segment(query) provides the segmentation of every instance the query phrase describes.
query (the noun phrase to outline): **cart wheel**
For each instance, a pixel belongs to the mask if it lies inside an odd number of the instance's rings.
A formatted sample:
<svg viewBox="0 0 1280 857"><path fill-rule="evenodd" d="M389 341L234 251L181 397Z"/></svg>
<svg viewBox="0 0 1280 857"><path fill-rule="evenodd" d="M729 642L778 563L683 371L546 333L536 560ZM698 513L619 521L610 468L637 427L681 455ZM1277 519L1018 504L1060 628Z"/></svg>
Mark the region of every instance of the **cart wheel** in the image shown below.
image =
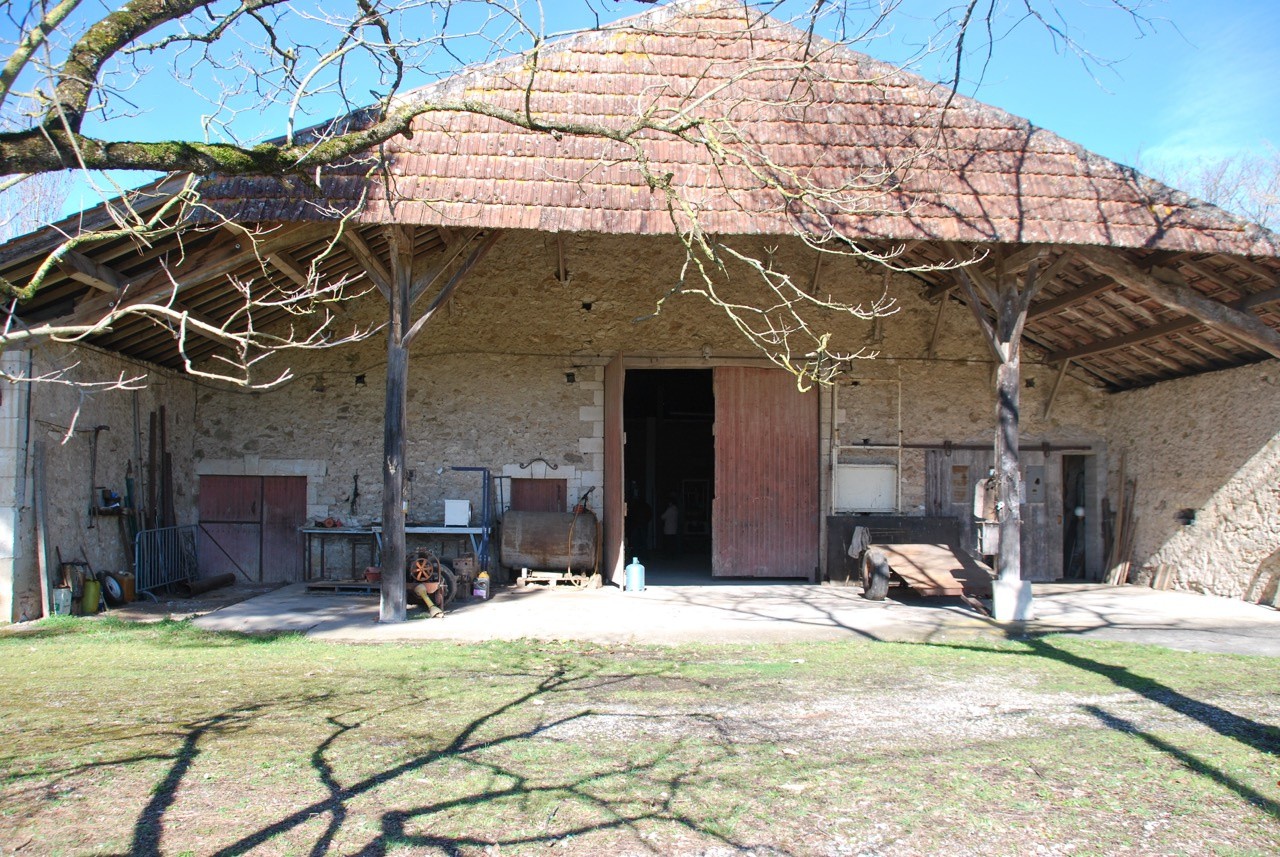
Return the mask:
<svg viewBox="0 0 1280 857"><path fill-rule="evenodd" d="M108 572L101 575L100 579L102 588L102 593L105 600L108 605L114 607L122 606L125 602L123 586L114 574Z"/></svg>
<svg viewBox="0 0 1280 857"><path fill-rule="evenodd" d="M443 601L446 606L456 598L458 591L458 585L456 576L447 566L441 565L440 570L441 586L443 590Z"/></svg>
<svg viewBox="0 0 1280 857"><path fill-rule="evenodd" d="M869 550L864 554L862 573L865 599L876 601L881 601L885 599L889 585L890 569L884 554L877 550Z"/></svg>

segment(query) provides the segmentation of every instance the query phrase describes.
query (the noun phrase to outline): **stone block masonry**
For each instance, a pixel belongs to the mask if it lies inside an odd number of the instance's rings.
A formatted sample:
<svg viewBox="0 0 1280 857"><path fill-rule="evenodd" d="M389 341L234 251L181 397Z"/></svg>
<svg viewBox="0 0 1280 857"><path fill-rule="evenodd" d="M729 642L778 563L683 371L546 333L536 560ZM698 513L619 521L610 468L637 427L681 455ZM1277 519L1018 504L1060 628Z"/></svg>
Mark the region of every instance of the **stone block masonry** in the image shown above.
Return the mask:
<svg viewBox="0 0 1280 857"><path fill-rule="evenodd" d="M1116 395L1109 412L1108 431L1116 451L1124 452L1126 475L1136 481L1137 534L1134 563L1139 581L1149 581L1163 565L1171 574L1174 588L1261 601L1274 591L1280 568L1271 560L1280 549L1280 363L1268 361L1256 365L1161 383L1145 389Z"/></svg>

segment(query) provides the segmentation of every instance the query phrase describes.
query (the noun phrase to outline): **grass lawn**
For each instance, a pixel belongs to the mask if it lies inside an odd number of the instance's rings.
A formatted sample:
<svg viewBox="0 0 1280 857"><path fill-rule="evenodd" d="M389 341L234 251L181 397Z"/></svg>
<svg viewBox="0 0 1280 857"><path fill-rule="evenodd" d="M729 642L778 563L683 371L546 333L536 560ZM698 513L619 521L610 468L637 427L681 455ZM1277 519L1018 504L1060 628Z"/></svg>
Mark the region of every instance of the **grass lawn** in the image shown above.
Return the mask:
<svg viewBox="0 0 1280 857"><path fill-rule="evenodd" d="M261 638L203 633L184 623L131 624L58 618L0 635L0 855L93 854L724 854L1010 854L1280 854L1280 660L1198 654L1056 636L998 643L889 644L860 641L798 645L645 647L542 643L346 646L284 636Z"/></svg>

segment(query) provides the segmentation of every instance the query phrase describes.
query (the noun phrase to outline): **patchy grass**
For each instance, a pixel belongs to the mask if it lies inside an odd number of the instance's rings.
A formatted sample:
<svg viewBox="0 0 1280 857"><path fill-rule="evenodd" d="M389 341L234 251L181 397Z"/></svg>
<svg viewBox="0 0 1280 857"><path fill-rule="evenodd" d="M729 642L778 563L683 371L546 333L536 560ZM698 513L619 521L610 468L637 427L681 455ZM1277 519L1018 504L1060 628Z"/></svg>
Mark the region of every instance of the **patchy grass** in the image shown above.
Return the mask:
<svg viewBox="0 0 1280 857"><path fill-rule="evenodd" d="M1280 662L1052 637L1000 643L894 644L862 642L753 646L638 647L559 643L344 646L282 636L215 635L175 622L141 625L61 619L0 637L0 854L529 854L547 851L568 854L1273 854L1280 848Z"/></svg>

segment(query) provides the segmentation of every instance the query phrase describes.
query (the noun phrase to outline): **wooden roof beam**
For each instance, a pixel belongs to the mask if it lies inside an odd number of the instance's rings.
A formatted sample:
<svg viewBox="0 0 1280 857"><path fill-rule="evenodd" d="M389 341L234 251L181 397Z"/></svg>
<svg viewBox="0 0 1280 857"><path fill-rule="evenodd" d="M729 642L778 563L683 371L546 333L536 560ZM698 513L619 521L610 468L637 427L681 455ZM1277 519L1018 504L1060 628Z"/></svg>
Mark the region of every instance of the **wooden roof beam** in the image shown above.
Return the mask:
<svg viewBox="0 0 1280 857"><path fill-rule="evenodd" d="M1205 297L1190 287L1174 272L1158 268L1148 274L1126 256L1098 248L1082 248L1077 251L1080 258L1093 269L1122 285L1143 293L1170 308L1187 314L1237 340L1280 359L1280 334L1250 312Z"/></svg>
<svg viewBox="0 0 1280 857"><path fill-rule="evenodd" d="M356 261L364 274L375 285L386 300L390 300L392 291L391 273L365 241L358 231L353 228L346 228L342 232L338 240Z"/></svg>
<svg viewBox="0 0 1280 857"><path fill-rule="evenodd" d="M126 278L114 269L74 250L69 250L59 258L59 267L72 280L113 295L119 292L127 283Z"/></svg>
<svg viewBox="0 0 1280 857"><path fill-rule="evenodd" d="M303 267L287 250L281 250L266 254L265 258L272 266L299 287L305 289L310 287L311 283L309 275Z"/></svg>
<svg viewBox="0 0 1280 857"><path fill-rule="evenodd" d="M1056 297L1036 303L1028 310L1028 320L1043 316L1081 303L1093 297L1116 288L1116 282L1108 277L1100 276L1090 280L1083 285Z"/></svg>
<svg viewBox="0 0 1280 857"><path fill-rule="evenodd" d="M96 295L80 302L72 312L50 322L57 325L78 326L92 323L114 309L166 300L185 290L231 274L235 270L278 250L310 242L333 233L335 227L330 224L297 224L258 234L251 240L243 238L220 241L171 268L163 266L146 279L115 294Z"/></svg>

